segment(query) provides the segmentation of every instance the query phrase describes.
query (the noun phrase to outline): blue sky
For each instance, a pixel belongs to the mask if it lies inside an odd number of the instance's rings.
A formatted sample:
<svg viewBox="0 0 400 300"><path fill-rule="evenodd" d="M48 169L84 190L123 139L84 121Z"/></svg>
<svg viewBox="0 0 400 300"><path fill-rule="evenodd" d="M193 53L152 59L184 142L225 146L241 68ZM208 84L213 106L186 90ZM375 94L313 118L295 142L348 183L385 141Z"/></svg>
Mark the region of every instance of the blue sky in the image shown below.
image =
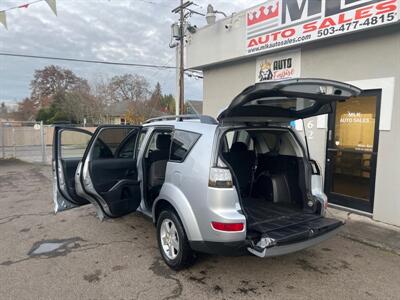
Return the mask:
<svg viewBox="0 0 400 300"><path fill-rule="evenodd" d="M175 50L169 48L170 26L178 17L170 11L179 4L178 0L165 1L153 0L57 0L58 16L55 16L45 2L34 4L27 9L17 9L7 12L8 32L0 24L0 52L7 52L37 55L137 63L175 65ZM120 74L135 73L143 75L154 85L159 80L165 93L175 93L175 71L113 66L7 57L0 56L0 101L15 102L29 95L29 83L35 70L52 63L71 69L77 74L93 82ZM208 1L198 0L197 10L205 12L208 3L213 4L215 8L230 14L262 2L246 0L232 1ZM186 78L186 99L202 99L202 81ZM0 0L0 10L30 2L32 0ZM205 25L205 18L195 16L190 22L200 27Z"/></svg>

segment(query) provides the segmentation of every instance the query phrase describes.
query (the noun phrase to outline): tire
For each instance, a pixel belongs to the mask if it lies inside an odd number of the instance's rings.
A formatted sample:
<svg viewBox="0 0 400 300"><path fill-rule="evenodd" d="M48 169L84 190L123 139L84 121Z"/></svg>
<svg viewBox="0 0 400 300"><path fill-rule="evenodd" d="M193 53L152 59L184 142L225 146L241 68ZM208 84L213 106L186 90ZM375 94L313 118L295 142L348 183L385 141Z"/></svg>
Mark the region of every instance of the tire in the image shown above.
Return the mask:
<svg viewBox="0 0 400 300"><path fill-rule="evenodd" d="M165 210L160 213L157 222L157 237L159 249L162 257L166 264L173 270L178 271L188 267L194 263L194 253L189 245L187 237L182 224L179 218L175 212L171 210Z"/></svg>

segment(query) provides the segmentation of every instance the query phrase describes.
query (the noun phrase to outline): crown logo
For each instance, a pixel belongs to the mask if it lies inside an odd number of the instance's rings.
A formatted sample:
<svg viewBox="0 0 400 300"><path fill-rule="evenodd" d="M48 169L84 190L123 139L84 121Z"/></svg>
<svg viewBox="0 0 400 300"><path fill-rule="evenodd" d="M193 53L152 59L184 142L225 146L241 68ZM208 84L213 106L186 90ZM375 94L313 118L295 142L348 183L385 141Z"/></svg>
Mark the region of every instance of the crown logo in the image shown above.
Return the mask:
<svg viewBox="0 0 400 300"><path fill-rule="evenodd" d="M258 10L248 12L247 15L247 25L250 26L279 16L279 0L275 0L274 2L269 5L264 5L260 6Z"/></svg>
<svg viewBox="0 0 400 300"><path fill-rule="evenodd" d="M267 61L264 61L260 66L260 70L263 71L271 69L272 65L271 62Z"/></svg>

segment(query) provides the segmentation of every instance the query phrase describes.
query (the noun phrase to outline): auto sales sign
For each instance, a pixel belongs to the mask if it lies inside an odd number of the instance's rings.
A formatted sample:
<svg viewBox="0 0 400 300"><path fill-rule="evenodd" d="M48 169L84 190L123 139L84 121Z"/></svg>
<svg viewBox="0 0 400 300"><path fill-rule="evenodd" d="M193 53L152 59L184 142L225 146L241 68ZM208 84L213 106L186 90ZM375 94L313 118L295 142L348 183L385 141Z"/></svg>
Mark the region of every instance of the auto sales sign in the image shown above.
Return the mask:
<svg viewBox="0 0 400 300"><path fill-rule="evenodd" d="M246 50L247 54L253 54L296 45L325 38L372 28L396 22L399 20L398 13L399 15L400 0L269 0L258 6L249 9L246 13L246 31L247 35L246 46Z"/></svg>

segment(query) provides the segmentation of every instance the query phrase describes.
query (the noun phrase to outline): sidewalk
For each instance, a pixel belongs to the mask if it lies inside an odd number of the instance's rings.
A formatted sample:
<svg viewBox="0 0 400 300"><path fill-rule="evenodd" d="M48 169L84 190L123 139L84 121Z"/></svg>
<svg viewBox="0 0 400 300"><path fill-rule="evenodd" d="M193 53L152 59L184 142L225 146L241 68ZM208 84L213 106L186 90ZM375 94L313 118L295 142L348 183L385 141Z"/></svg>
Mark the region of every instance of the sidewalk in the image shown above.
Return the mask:
<svg viewBox="0 0 400 300"><path fill-rule="evenodd" d="M340 210L330 207L327 212L327 217L334 217L347 222L343 229L339 234L340 236L366 245L400 255L400 227L390 225L376 221L368 217L359 215L355 213Z"/></svg>

